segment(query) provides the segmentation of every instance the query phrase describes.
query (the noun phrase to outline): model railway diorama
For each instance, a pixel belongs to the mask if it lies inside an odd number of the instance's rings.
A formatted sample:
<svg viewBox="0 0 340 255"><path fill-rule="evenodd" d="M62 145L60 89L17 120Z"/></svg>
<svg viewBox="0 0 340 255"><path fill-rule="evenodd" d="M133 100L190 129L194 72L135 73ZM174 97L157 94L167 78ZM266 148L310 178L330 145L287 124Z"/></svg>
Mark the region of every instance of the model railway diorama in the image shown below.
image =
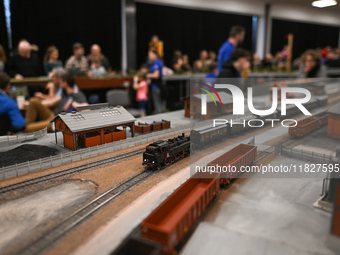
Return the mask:
<svg viewBox="0 0 340 255"><path fill-rule="evenodd" d="M55 170L37 171L30 179L32 162L28 162L28 170L21 178L17 168L17 175L12 180L3 173L3 179L10 179L8 183L0 187L0 197L9 202L14 196L25 198L23 194L27 191L34 193L45 189L44 185L59 186L59 183L91 181L94 195L85 198L38 235L12 249L14 254L38 254L58 246L87 222L95 218L99 210L108 211L117 217L117 222L124 222L124 235L119 240L107 235L108 243L114 239L114 244L108 244L105 252L115 255L139 254L144 255L167 255L179 252L189 243L200 223L205 222L205 218L218 203L228 198L219 194L235 191L231 187L247 187L247 183L243 184L238 178L249 178L240 169L281 160L291 161L296 159L308 162L304 157L308 155L315 156L321 151L324 164L331 162L333 155L326 155L327 150L331 145L317 151L317 143L329 143L333 140L340 145L338 126L340 118L340 107L337 103L340 94L316 95L303 106L314 114L305 117L296 105L288 105L286 115L282 116L280 106L271 115L261 116L247 113L243 116L222 116L236 122L262 121L266 124L255 129L248 125L217 124L214 128L209 120L198 121L181 118L184 111L179 111L177 115L166 114L157 116L149 116L137 120L123 107L106 107L68 113L58 115L53 121L56 130L54 136L47 136L45 143L51 144L50 137L54 140L53 146L57 146L61 153L59 162L54 165L51 157L51 167L56 166ZM156 199L150 201L144 198L147 194L146 190L152 191L175 175L190 170L190 176L176 179L169 184L169 188L166 192L159 188ZM133 192L144 201L142 207L137 208L138 203L132 203ZM287 144L291 144L289 157L280 153ZM286 126L280 126L281 121L289 118L297 121ZM200 160L204 163L192 173L192 163ZM129 215L135 215L145 207L148 211L130 220ZM294 146L301 148L302 154L294 158ZM315 143L310 146L310 153L304 144L307 138ZM276 119L280 121L270 127L265 119ZM89 236L100 234L99 226ZM136 208L129 214L124 212L125 208ZM103 227L118 229L113 223ZM45 163L44 159L39 159L40 168ZM271 134L272 130L279 132L277 136ZM185 128L178 124L181 121L186 124ZM235 169L235 171L224 171L220 169ZM115 208L115 200L120 201Z"/></svg>

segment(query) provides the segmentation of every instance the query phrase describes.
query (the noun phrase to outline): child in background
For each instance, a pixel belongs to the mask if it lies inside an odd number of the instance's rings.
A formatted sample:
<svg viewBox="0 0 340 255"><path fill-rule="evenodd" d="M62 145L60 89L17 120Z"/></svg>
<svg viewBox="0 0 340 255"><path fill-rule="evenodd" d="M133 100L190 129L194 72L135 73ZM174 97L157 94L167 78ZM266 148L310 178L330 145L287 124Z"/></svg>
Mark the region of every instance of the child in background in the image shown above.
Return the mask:
<svg viewBox="0 0 340 255"><path fill-rule="evenodd" d="M88 72L88 76L93 78L104 77L107 75L106 69L102 66L101 59L99 57L95 57L93 60L90 71Z"/></svg>
<svg viewBox="0 0 340 255"><path fill-rule="evenodd" d="M145 72L139 72L134 78L134 82L133 87L136 91L137 89L136 101L137 101L139 105L139 109L142 117L146 115L146 109L148 97L147 98L148 89L148 85L146 81L147 77Z"/></svg>

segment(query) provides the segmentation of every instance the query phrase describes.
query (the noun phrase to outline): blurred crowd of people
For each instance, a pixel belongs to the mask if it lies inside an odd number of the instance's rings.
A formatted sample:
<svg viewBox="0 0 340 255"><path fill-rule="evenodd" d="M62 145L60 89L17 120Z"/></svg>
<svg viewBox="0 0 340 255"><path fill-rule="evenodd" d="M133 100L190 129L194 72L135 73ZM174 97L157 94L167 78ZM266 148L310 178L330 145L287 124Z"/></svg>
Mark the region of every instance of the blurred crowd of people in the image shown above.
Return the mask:
<svg viewBox="0 0 340 255"><path fill-rule="evenodd" d="M41 62L38 56L38 46L30 44L27 40L23 39L18 43L18 47L14 51L12 56L7 60L3 47L0 44L0 71L5 71L12 77L16 79L22 79L26 77L36 77L46 75L50 76L53 69L63 67L63 63L59 58L59 49L53 45L47 48L43 61ZM75 43L72 48L73 54L67 60L64 67L67 70L72 74L77 76L100 77L105 77L107 74L112 72L110 63L107 57L102 54L100 45L94 44L90 47L90 52L86 57L84 48L81 43Z"/></svg>
<svg viewBox="0 0 340 255"><path fill-rule="evenodd" d="M32 45L26 40L21 40L12 56L8 60L2 46L0 45L0 118L6 115L14 133L20 131L30 132L39 130L45 127L51 132L50 120L58 113L74 111L76 107L88 104L88 100L75 83L75 76L104 77L113 71L107 57L103 54L99 45L93 44L90 49L90 53L86 56L83 45L78 42L73 45L73 55L68 58L64 66L59 57L59 51L57 47L53 46L48 47L42 63L37 54L38 46ZM228 39L222 44L217 54L213 51L201 50L197 59L191 63L188 55L184 54L179 50L173 51L173 58L169 68L164 65L164 45L157 35L152 36L149 44L147 61L135 75L132 88L136 91L136 100L142 116L146 115L148 99L152 99L154 113L161 113L165 111L164 100L167 96L167 92L162 82L163 75L171 74L200 73L206 74L205 79L208 84L216 78L233 78L244 77L251 71L283 71L287 68L289 49L285 45L282 50L274 55L267 53L263 59L259 58L258 54L252 54L248 51L239 47L246 35L246 29L240 26L233 26L230 31ZM292 61L292 68L297 70L297 78L305 78L326 77L326 67L340 67L340 48L325 47L327 48L309 49L298 58ZM52 79L46 85L43 92L33 86L29 86L26 100L20 100L20 105L8 96L10 92L10 77L17 79L41 76L45 74ZM20 109L25 111L24 118Z"/></svg>

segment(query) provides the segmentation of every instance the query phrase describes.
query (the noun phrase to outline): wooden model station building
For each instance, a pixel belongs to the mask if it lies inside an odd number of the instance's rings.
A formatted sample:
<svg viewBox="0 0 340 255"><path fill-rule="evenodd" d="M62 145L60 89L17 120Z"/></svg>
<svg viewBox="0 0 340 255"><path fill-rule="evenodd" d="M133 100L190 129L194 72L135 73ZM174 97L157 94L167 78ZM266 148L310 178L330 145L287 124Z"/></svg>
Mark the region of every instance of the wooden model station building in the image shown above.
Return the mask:
<svg viewBox="0 0 340 255"><path fill-rule="evenodd" d="M201 98L202 94L197 94L190 97L186 97L184 100L185 102L184 106L185 110L185 117L196 119L200 119L205 120L215 117L230 113L233 108L233 101L231 95L223 91L219 91L218 93L220 97L222 102L222 107L217 96L214 93L213 96L217 104L216 106L212 98L207 94L207 115L201 115Z"/></svg>
<svg viewBox="0 0 340 255"><path fill-rule="evenodd" d="M102 108L98 108L94 105L82 107L78 107L76 111L69 113L63 113L56 116L51 122L54 122L55 128L56 144L57 142L57 131L61 131L63 135L64 147L74 151L78 149L78 146L85 148L91 147L125 139L126 139L126 127L130 127L132 138L135 135L134 126L135 119L125 108L120 106L116 107L108 107L106 103L106 107ZM121 126L121 130L117 128Z"/></svg>
<svg viewBox="0 0 340 255"><path fill-rule="evenodd" d="M338 138L340 138L340 103L337 104L328 110L329 117L328 118L328 136L332 136Z"/></svg>

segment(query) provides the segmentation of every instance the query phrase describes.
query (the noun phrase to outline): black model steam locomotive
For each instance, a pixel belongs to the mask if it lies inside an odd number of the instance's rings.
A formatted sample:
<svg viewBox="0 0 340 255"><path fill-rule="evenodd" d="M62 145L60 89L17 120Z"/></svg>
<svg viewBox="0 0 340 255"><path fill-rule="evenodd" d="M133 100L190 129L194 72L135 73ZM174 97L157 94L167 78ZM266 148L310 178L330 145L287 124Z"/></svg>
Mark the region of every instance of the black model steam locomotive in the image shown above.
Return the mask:
<svg viewBox="0 0 340 255"><path fill-rule="evenodd" d="M160 140L151 144L146 147L146 151L143 154L143 165L150 169L158 169L190 154L190 136L185 136L184 133L182 135L166 140L167 141Z"/></svg>

